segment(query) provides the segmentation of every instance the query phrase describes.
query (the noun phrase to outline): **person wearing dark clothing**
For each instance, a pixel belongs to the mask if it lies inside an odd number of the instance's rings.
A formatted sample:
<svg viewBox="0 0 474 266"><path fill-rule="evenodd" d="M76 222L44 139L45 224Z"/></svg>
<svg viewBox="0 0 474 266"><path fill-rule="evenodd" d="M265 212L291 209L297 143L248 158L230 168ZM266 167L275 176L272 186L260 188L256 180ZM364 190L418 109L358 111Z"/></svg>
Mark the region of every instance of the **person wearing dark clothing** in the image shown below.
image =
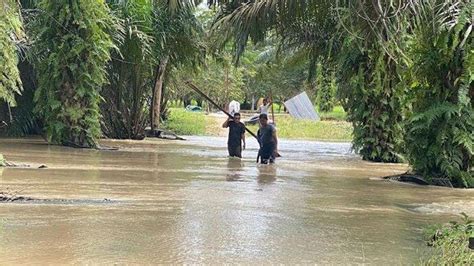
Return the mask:
<svg viewBox="0 0 474 266"><path fill-rule="evenodd" d="M267 114L260 114L259 118L260 128L257 134L261 147L259 151L259 155L262 164L273 163L275 159L277 152L277 148L278 142L276 134L276 128L272 125L268 123L268 118Z"/></svg>
<svg viewBox="0 0 474 266"><path fill-rule="evenodd" d="M242 149L245 149L245 128L244 124L240 122L240 118L241 118L239 113L235 113L232 120L229 118L221 125L225 128L229 128L228 142L227 143L228 148L229 156L242 158ZM242 145L243 142L243 147Z"/></svg>

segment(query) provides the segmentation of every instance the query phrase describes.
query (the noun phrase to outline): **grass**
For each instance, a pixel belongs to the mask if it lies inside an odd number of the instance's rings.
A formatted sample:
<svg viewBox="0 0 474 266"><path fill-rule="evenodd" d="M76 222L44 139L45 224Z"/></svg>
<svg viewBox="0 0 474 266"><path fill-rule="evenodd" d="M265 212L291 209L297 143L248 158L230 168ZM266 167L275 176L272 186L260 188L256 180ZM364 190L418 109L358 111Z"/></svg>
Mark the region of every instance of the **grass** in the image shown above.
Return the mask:
<svg viewBox="0 0 474 266"><path fill-rule="evenodd" d="M168 120L163 124L166 128L180 135L206 135L206 118L204 114L200 113L188 112L183 109L179 108L170 108L170 112Z"/></svg>
<svg viewBox="0 0 474 266"><path fill-rule="evenodd" d="M275 116L278 137L292 139L310 139L315 140L338 141L351 141L352 127L349 123L342 121L321 121L317 122L306 120L301 120L295 119L287 115L281 117ZM258 128L257 126L251 126L250 129L256 132Z"/></svg>
<svg viewBox="0 0 474 266"><path fill-rule="evenodd" d="M346 121L347 115L347 114L342 106L339 105L334 107L333 111L329 112L319 112L317 107L315 107L315 109L318 114L323 121L327 120L336 121ZM281 107L277 104L274 104L274 112L277 114L284 114L283 111L283 107L279 108Z"/></svg>
<svg viewBox="0 0 474 266"><path fill-rule="evenodd" d="M281 138L294 139L323 140L324 141L352 141L352 127L350 123L338 120L325 120L316 122L305 120L298 120L293 118L287 114L278 113L274 116L277 123L278 136ZM169 120L164 124L167 129L171 130L180 135L208 135L213 136L226 135L227 131L221 127L225 118L212 116L199 112L187 112L181 108L170 108L170 113ZM343 114L340 110L333 112L332 116L339 117ZM257 132L257 125L248 127L253 131Z"/></svg>
<svg viewBox="0 0 474 266"><path fill-rule="evenodd" d="M433 255L426 261L422 262L423 265L474 265L474 251L469 249L468 245L469 237L474 237L474 221L469 218L466 214L462 213L461 221L453 221L445 225L433 227L427 230L428 245L433 246Z"/></svg>
<svg viewBox="0 0 474 266"><path fill-rule="evenodd" d="M346 121L347 115L347 114L343 108L342 106L335 106L332 112L325 112L319 113L321 120L327 120L342 121Z"/></svg>

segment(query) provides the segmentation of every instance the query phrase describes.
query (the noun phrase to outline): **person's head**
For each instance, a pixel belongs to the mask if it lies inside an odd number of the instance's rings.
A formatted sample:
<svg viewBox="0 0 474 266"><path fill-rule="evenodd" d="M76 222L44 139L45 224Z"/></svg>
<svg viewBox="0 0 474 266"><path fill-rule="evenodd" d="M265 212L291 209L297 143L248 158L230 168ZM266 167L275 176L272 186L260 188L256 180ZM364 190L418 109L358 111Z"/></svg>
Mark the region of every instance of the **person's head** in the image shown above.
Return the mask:
<svg viewBox="0 0 474 266"><path fill-rule="evenodd" d="M268 123L268 118L267 114L263 114L265 113L259 115L259 121L261 125L265 127Z"/></svg>
<svg viewBox="0 0 474 266"><path fill-rule="evenodd" d="M267 98L263 98L263 103L265 106L268 102L268 99Z"/></svg>
<svg viewBox="0 0 474 266"><path fill-rule="evenodd" d="M241 113L234 113L233 120L237 122L240 122L241 115L239 114Z"/></svg>

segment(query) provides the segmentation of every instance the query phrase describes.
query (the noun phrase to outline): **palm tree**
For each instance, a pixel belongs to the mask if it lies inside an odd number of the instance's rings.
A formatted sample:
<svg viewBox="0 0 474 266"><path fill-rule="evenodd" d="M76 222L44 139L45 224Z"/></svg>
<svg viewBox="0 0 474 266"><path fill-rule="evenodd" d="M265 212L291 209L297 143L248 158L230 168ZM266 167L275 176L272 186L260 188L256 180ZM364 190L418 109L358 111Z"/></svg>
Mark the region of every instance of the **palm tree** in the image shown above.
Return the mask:
<svg viewBox="0 0 474 266"><path fill-rule="evenodd" d="M176 0L156 0L153 7L154 17L154 22L152 27L155 40L154 51L157 62L154 71L155 76L150 113L151 130L153 131L157 129L160 123L163 97L163 90L166 79L167 67L169 70L169 65L175 66L186 65L195 65L203 60L205 52L205 48L201 42L203 30L194 12L196 2L189 0L184 1Z"/></svg>
<svg viewBox="0 0 474 266"><path fill-rule="evenodd" d="M146 111L147 101L153 81L153 67L156 62L153 57L153 50L154 40L152 32L153 14L153 5L151 0L126 0L113 0L108 1L117 22L114 28L113 36L116 36L115 41L118 50L112 51L112 58L108 66L108 75L109 83L104 86L102 93L104 100L101 105L103 119L101 124L103 133L109 138L130 139L139 139L143 138L147 120Z"/></svg>
<svg viewBox="0 0 474 266"><path fill-rule="evenodd" d="M415 171L433 182L446 183L459 187L474 187L474 174L473 170L474 158L474 90L472 73L474 62L474 40L472 36L474 5L472 1L456 0L441 1L431 0L426 0L409 6L409 11L405 15L405 27L409 28L410 36L407 49L407 55L411 62L407 66L405 73L410 78L411 89L414 95L413 111L407 119L405 140L407 158Z"/></svg>
<svg viewBox="0 0 474 266"><path fill-rule="evenodd" d="M108 31L112 21L107 7L103 1L90 1L72 0L67 2L56 0L45 0L40 2L41 13L35 21L35 41L32 51L37 57L36 67L38 74L38 88L35 95L37 113L41 114L44 121L48 141L63 145L85 147L97 147L97 140L101 136L100 126L100 90L106 81L106 64L110 57L109 49L114 47Z"/></svg>

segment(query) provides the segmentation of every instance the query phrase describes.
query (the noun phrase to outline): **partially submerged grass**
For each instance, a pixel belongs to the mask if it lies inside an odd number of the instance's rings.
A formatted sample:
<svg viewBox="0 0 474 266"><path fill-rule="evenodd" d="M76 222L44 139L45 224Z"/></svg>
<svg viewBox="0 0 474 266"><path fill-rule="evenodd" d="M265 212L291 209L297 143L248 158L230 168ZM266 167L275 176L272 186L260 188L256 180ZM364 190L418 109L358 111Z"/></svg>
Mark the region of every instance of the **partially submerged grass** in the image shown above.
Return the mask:
<svg viewBox="0 0 474 266"><path fill-rule="evenodd" d="M422 263L425 265L474 265L474 250L471 250L468 245L470 237L474 237L474 221L469 218L466 214L462 213L462 217L460 222L454 221L444 225L431 227L426 232L428 244L434 248L432 257Z"/></svg>

